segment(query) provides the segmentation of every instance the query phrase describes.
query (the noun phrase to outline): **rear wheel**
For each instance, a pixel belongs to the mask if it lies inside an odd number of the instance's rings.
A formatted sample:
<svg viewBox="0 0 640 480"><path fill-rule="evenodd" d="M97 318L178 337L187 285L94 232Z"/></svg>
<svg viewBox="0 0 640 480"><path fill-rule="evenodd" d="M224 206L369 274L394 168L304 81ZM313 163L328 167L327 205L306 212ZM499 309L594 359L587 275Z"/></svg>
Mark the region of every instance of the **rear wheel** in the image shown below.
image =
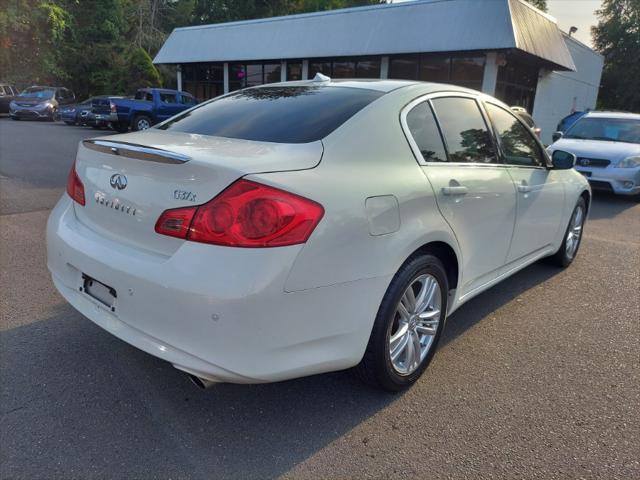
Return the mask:
<svg viewBox="0 0 640 480"><path fill-rule="evenodd" d="M135 117L132 128L135 131L140 131L145 130L151 127L152 123L151 124L151 120L148 116L144 115L139 115Z"/></svg>
<svg viewBox="0 0 640 480"><path fill-rule="evenodd" d="M568 267L572 262L577 254L581 242L584 224L586 217L587 209L585 199L581 196L575 207L566 230L563 241L559 249L554 255L550 257L551 262L561 267Z"/></svg>
<svg viewBox="0 0 640 480"><path fill-rule="evenodd" d="M421 375L431 361L443 329L447 308L448 283L444 267L439 259L431 255L420 255L408 260L393 279L381 303L363 359L355 369L356 374L365 382L389 391L399 391L413 384Z"/></svg>

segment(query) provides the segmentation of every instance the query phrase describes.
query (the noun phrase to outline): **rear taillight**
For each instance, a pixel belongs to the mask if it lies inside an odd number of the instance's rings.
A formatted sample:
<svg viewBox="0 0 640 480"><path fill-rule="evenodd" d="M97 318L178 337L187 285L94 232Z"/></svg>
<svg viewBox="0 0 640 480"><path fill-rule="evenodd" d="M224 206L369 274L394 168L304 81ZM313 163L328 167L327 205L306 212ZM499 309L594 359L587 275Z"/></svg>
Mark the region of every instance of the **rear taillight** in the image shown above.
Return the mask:
<svg viewBox="0 0 640 480"><path fill-rule="evenodd" d="M115 113L117 112L116 107L116 105L112 102L110 102L110 111L111 113Z"/></svg>
<svg viewBox="0 0 640 480"><path fill-rule="evenodd" d="M67 192L70 197L76 202L83 206L85 205L85 197L84 186L79 177L76 171L76 165L75 160L74 162L68 176L67 185Z"/></svg>
<svg viewBox="0 0 640 480"><path fill-rule="evenodd" d="M211 201L197 207L188 207L168 210L162 213L154 228L157 233L186 239L190 241L237 247L274 247L305 243L325 213L320 204L300 196L272 187L242 179L232 184Z"/></svg>

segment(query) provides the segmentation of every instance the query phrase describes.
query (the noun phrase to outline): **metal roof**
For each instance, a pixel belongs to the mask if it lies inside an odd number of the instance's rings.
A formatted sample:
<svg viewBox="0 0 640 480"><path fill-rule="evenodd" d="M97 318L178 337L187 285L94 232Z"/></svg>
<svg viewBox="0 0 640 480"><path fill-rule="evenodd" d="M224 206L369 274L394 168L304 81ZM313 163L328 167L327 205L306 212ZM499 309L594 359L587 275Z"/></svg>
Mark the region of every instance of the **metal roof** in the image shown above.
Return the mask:
<svg viewBox="0 0 640 480"><path fill-rule="evenodd" d="M379 5L228 23L178 28L173 31L154 59L156 64L266 60L324 57L378 55L404 53L518 49L541 59L554 69L575 70L573 62L554 19L520 0L419 0L402 3Z"/></svg>

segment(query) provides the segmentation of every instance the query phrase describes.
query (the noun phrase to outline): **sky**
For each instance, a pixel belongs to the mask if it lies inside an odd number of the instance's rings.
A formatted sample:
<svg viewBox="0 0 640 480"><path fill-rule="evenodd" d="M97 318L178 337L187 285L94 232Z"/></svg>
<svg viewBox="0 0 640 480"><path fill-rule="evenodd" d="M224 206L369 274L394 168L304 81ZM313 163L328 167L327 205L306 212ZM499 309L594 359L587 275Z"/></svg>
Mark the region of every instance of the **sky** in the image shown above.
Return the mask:
<svg viewBox="0 0 640 480"><path fill-rule="evenodd" d="M563 31L567 32L571 26L575 26L579 29L574 35L578 40L592 47L590 27L598 22L595 14L595 10L601 7L602 0L547 0L548 13L557 19L559 26Z"/></svg>

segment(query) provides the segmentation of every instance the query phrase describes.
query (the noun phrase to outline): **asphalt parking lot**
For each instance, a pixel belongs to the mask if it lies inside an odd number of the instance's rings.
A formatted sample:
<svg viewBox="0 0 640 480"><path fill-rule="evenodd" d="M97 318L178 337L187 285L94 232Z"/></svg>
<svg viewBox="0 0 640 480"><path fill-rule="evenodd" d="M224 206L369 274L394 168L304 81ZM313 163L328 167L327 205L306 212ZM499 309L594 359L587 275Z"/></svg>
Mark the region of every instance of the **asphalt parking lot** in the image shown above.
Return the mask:
<svg viewBox="0 0 640 480"><path fill-rule="evenodd" d="M111 478L419 478L640 478L640 202L608 195L596 195L579 256L570 268L563 271L539 262L466 304L451 317L438 353L423 378L411 390L396 396L374 391L342 372L268 385L219 385L201 392L170 365L123 343L81 316L56 293L46 269L44 235L47 214L63 191L79 139L107 133L55 123L0 121L0 478Z"/></svg>

